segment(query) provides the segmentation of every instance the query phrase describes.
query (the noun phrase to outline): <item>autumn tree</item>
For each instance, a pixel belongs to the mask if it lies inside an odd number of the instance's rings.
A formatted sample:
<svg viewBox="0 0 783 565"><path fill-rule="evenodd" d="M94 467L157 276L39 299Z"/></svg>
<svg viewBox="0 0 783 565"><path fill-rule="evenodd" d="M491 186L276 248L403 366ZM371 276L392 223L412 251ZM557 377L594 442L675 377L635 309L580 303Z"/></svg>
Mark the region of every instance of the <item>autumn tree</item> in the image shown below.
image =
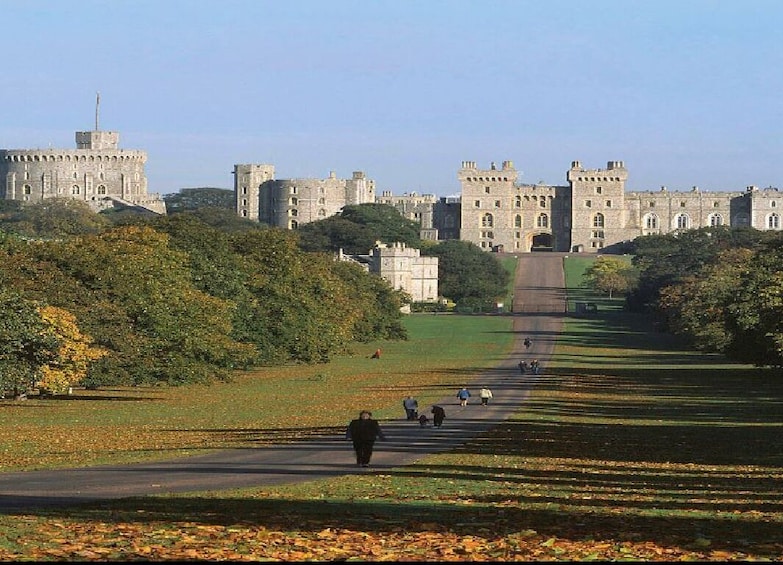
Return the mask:
<svg viewBox="0 0 783 565"><path fill-rule="evenodd" d="M40 377L37 385L43 391L55 394L63 393L73 386L80 384L87 374L90 363L106 355L106 350L93 346L93 341L91 337L81 332L77 324L75 316L66 310L52 306L38 306L38 312L45 325L47 333L54 335L58 343L57 354L40 368Z"/></svg>
<svg viewBox="0 0 783 565"><path fill-rule="evenodd" d="M613 298L614 293L627 291L633 287L638 277L636 269L632 267L629 261L618 257L603 255L597 258L590 267L587 268L584 275L585 284L598 292L607 293L610 299Z"/></svg>
<svg viewBox="0 0 783 565"><path fill-rule="evenodd" d="M41 374L42 367L57 360L60 344L56 335L42 318L39 312L37 303L25 299L17 293L6 291L0 291L0 391L3 395L10 393L16 398L24 397L35 384Z"/></svg>

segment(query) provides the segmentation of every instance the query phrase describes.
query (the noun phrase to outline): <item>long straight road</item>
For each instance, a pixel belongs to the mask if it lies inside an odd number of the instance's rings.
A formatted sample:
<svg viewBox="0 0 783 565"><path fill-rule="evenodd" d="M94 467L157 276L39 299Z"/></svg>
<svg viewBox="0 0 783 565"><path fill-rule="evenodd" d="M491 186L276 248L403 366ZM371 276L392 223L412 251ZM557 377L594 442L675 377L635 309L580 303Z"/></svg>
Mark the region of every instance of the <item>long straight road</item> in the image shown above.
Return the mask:
<svg viewBox="0 0 783 565"><path fill-rule="evenodd" d="M35 506L64 505L87 501L166 493L227 489L298 482L329 476L369 472L354 465L353 451L342 435L330 435L299 443L259 448L227 450L162 462L43 471L0 473L0 512L18 512ZM528 395L535 379L532 375L520 376L517 364L520 359L539 359L545 372L547 359L551 356L556 337L560 331L566 302L561 254L537 253L518 256L513 306L515 343L512 353L495 368L478 375L464 383L475 392L471 404L463 409L453 395L438 402L446 408L447 418L443 428L420 428L418 424L401 419L381 422L389 440L377 443L370 472L406 465L426 455L452 449L505 420L518 409ZM494 398L488 407L479 406L476 391L485 384L493 390ZM529 336L533 345L527 351L522 340Z"/></svg>

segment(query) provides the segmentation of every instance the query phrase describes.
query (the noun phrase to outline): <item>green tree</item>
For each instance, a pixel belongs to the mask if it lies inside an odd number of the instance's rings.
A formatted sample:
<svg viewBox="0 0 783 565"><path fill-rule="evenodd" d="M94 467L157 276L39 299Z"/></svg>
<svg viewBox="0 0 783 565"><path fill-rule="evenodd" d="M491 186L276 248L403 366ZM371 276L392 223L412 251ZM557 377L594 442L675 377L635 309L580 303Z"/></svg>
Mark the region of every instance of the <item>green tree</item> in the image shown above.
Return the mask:
<svg viewBox="0 0 783 565"><path fill-rule="evenodd" d="M638 273L634 267L627 260L617 257L602 255L597 258L595 262L585 271L585 284L590 287L599 292L607 293L610 299L613 298L614 293L621 292L626 292L632 288L638 279Z"/></svg>
<svg viewBox="0 0 783 565"><path fill-rule="evenodd" d="M0 394L11 394L16 398L23 398L40 378L42 367L57 360L60 343L55 334L39 313L39 304L28 300L16 293L2 290L0 294Z"/></svg>
<svg viewBox="0 0 783 565"><path fill-rule="evenodd" d="M78 200L63 198L51 198L38 203L29 204L19 207L16 211L0 216L0 225L4 230L22 235L29 238L37 238L52 239L100 232L110 224L104 217L92 210L86 202Z"/></svg>
<svg viewBox="0 0 783 565"><path fill-rule="evenodd" d="M196 210L203 208L211 208L235 210L235 195L233 190L210 187L201 187L199 188L184 188L176 193L167 194L163 196L167 211L170 214Z"/></svg>
<svg viewBox="0 0 783 565"><path fill-rule="evenodd" d="M713 262L703 267L697 274L682 279L679 283L663 288L660 293L659 306L667 320L667 328L674 333L686 337L696 349L711 352L729 353L733 343L737 338L736 333L732 328L731 309L741 291L743 277L747 275L748 265L754 254L750 249L738 248L721 251Z"/></svg>
<svg viewBox="0 0 783 565"><path fill-rule="evenodd" d="M449 240L434 246L426 246L422 251L422 255L438 257L439 291L441 295L452 300L459 305L482 308L494 307L494 303L505 295L510 276L495 255L483 251L472 242Z"/></svg>
<svg viewBox="0 0 783 565"><path fill-rule="evenodd" d="M392 205L367 203L358 205L346 205L339 215L304 224L299 229L301 248L307 251L328 251L335 252L340 249L349 254L367 254L378 241L389 243L401 242L410 247L421 248L421 241L419 236L420 226L416 222L405 219Z"/></svg>
<svg viewBox="0 0 783 565"><path fill-rule="evenodd" d="M740 362L752 363L759 366L783 367L783 318L780 314L783 309L783 237L778 236L773 240L769 241L756 251L751 259L742 265L742 275L731 303L728 307L730 319L728 323L733 338L726 348L726 352L729 357Z"/></svg>

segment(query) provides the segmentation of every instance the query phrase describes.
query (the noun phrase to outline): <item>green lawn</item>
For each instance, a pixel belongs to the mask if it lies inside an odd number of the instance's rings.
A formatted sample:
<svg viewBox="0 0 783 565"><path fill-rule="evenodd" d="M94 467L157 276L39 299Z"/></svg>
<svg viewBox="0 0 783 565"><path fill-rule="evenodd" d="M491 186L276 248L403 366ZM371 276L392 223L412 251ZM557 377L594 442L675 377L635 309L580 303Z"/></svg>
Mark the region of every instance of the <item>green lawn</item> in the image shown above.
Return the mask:
<svg viewBox="0 0 783 565"><path fill-rule="evenodd" d="M673 337L654 332L646 319L622 311L622 301L593 296L578 284L582 258L566 262L569 291L600 305L595 316L568 317L552 358L518 413L503 425L454 452L431 456L384 474L339 477L286 486L110 502L62 510L50 509L0 517L0 559L126 559L281 560L567 561L571 560L732 561L783 559L782 436L783 383L765 370L725 363L720 357L689 352ZM284 382L306 394L308 387L352 383L356 396L345 393L346 412L333 416L327 412L311 427L343 425L361 399L377 412L399 417L399 399L410 389L421 398L452 392L448 374L460 365L470 372L496 363L509 350L509 317L426 315L409 319L413 338L409 343L383 344L381 364L366 359L375 343L330 366L262 373L199 391L216 399L241 389L257 400ZM138 418L142 409L163 413L155 403L176 403L165 391L116 406ZM178 417L196 430L219 415L196 417L183 407ZM261 425L262 417L237 411L235 426ZM216 410L227 411L232 402L218 399ZM414 358L422 363L397 375ZM373 383L371 396L359 383Z"/></svg>

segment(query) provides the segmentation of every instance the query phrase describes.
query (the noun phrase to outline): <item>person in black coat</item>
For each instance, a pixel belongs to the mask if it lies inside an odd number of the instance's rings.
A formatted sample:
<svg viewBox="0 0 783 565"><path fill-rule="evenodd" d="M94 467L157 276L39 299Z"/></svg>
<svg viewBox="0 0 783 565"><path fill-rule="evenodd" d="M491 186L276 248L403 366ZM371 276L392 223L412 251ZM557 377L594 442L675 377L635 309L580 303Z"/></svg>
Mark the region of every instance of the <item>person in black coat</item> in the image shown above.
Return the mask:
<svg viewBox="0 0 783 565"><path fill-rule="evenodd" d="M374 444L377 439L386 440L378 422L372 418L371 412L364 410L360 412L359 417L351 421L346 431L346 439L350 439L353 443L353 446L356 456L357 465L364 467L369 466L373 451Z"/></svg>
<svg viewBox="0 0 783 565"><path fill-rule="evenodd" d="M433 427L441 427L442 423L445 418L445 410L441 406L435 405L431 408L431 412L433 415Z"/></svg>

